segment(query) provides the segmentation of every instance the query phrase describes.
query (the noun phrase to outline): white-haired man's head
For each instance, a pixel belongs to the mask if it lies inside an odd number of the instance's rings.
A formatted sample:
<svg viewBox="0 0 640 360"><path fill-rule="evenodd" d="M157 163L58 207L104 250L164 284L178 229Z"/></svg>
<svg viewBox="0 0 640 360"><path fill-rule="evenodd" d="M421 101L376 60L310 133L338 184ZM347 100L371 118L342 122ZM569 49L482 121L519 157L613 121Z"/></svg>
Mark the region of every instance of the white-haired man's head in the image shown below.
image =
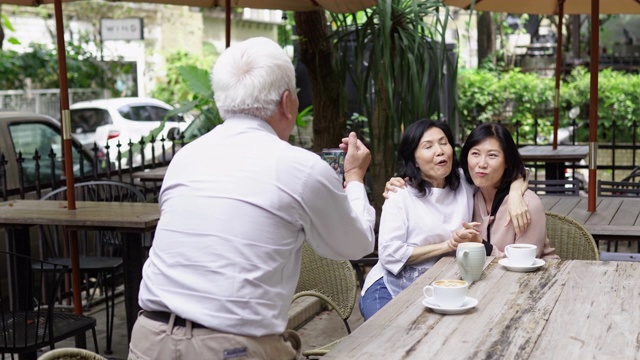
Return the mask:
<svg viewBox="0 0 640 360"><path fill-rule="evenodd" d="M212 76L212 86L214 91L215 101L221 116L224 120L235 115L248 115L268 121L278 113L285 92L289 92L288 100L298 102L295 85L295 73L293 65L283 49L272 40L262 37L256 37L234 44L223 52L213 67ZM285 107L292 108L292 104L285 104ZM293 117L297 116L297 106Z"/></svg>

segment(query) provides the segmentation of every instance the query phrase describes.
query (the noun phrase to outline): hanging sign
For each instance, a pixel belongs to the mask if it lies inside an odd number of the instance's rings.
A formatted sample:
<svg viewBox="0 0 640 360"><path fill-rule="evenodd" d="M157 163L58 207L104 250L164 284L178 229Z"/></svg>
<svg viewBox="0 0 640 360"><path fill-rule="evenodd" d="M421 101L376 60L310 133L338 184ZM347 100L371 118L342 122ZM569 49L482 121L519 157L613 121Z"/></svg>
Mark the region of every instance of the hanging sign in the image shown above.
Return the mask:
<svg viewBox="0 0 640 360"><path fill-rule="evenodd" d="M100 32L102 40L140 40L144 39L143 34L143 19L141 18L104 19L100 19Z"/></svg>

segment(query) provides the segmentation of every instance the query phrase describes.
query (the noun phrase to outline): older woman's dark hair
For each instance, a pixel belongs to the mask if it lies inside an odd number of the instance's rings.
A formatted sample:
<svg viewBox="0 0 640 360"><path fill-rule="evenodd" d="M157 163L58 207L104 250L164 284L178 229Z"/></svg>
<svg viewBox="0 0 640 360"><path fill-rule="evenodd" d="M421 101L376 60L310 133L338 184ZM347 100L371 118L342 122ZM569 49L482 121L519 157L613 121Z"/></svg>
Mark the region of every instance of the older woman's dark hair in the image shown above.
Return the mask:
<svg viewBox="0 0 640 360"><path fill-rule="evenodd" d="M498 188L508 187L515 180L519 177L526 178L526 170L515 143L510 132L503 125L492 123L485 123L477 126L468 137L462 148L460 156L460 164L464 172L466 180L471 184L473 183L468 167L468 155L471 149L486 139L493 137L500 143L505 159L505 170L500 184Z"/></svg>
<svg viewBox="0 0 640 360"><path fill-rule="evenodd" d="M430 181L423 179L420 171L417 167L415 156L415 152L418 147L423 136L430 128L438 128L442 130L446 137L448 142L453 148L454 140L451 130L447 124L443 122L422 119L408 126L403 135L398 148L398 176L405 179L409 177L408 184L417 190L422 197L430 194L433 185ZM445 185L456 191L460 184L459 164L454 151L453 158L452 171L445 178Z"/></svg>

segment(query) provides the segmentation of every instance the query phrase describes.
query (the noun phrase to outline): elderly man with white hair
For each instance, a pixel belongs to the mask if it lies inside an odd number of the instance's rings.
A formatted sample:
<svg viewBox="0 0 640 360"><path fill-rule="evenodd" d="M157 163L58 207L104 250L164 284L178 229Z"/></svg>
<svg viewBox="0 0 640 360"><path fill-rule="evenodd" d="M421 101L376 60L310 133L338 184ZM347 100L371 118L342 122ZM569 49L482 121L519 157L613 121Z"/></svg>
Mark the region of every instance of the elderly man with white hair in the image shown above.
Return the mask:
<svg viewBox="0 0 640 360"><path fill-rule="evenodd" d="M347 152L344 163L345 189L332 168L317 155L287 142L295 123L298 112L294 67L282 48L267 38L253 38L233 45L220 56L213 69L212 82L216 102L224 123L180 150L169 165L160 194L161 215L149 257L144 266L139 301L142 311L133 329L128 359L296 359L300 353L300 339L296 333L286 329L288 311L299 275L302 243L306 240L319 255L334 259L357 259L373 251L375 212L368 202L363 179L370 160L370 152L352 132L339 146Z"/></svg>

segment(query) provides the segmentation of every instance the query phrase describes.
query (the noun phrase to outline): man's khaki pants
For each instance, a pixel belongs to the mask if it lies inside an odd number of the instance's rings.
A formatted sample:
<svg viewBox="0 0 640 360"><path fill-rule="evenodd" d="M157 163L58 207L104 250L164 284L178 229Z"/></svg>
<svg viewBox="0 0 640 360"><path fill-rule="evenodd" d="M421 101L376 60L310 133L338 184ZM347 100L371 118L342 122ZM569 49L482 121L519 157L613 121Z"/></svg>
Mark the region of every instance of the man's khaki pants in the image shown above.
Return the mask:
<svg viewBox="0 0 640 360"><path fill-rule="evenodd" d="M193 359L230 360L258 359L271 360L294 360L300 357L301 339L295 331L287 330L283 335L272 335L260 337L252 337L228 334L204 328L193 328L188 320L185 327L177 326L173 324L175 316L173 314L168 323L153 320L139 315L133 329L131 341L129 349L128 360L165 360L174 359L189 360Z"/></svg>

